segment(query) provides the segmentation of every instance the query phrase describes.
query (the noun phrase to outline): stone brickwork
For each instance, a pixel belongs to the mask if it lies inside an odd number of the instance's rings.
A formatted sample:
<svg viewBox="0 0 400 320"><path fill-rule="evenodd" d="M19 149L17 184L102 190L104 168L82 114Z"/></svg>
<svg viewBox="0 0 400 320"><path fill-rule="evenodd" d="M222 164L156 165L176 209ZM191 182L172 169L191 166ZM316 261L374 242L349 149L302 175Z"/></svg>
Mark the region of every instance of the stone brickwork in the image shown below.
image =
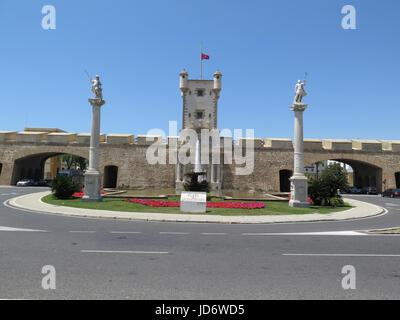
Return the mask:
<svg viewBox="0 0 400 320"><path fill-rule="evenodd" d="M306 140L304 144L304 165L310 165L318 161L329 160L336 160L344 162L353 167L355 185L376 184L377 190L382 190L382 180L386 178L386 188L396 187L396 173L400 173L400 141L332 140ZM2 167L0 178L0 185L8 185L13 184L23 175L41 176L45 160L52 156L69 153L88 158L90 134L58 133L49 133L23 134L16 132L0 131L0 163ZM139 187L174 188L176 180L176 171L175 164L161 164L151 165L147 162L146 153L149 146L149 140L165 145L168 154L169 143L176 141L176 137L168 137L165 143L159 136L152 136L148 139L140 134L135 141L134 135L123 135L113 134L109 136L103 134L100 145L100 171L104 172L104 166L118 166L117 186ZM284 170L293 171L293 148L289 139L257 139L239 141L239 146L244 146L250 142L254 145L254 171L249 175L235 175L236 168L241 166L234 164L223 164L221 173L223 189L280 191L280 171Z"/></svg>

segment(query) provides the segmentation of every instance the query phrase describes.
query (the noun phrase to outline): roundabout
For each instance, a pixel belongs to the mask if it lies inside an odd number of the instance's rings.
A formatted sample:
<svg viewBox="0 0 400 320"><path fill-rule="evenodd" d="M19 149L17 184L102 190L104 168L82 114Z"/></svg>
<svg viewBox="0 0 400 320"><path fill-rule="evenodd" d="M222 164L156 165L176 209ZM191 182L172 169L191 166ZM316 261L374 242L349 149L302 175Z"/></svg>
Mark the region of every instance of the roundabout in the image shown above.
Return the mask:
<svg viewBox="0 0 400 320"><path fill-rule="evenodd" d="M400 201L374 196L352 196L351 199L386 209L384 213L354 220L321 221L244 224L145 221L116 219L63 215L47 210L40 212L8 206L12 199L26 195L30 197L39 191L49 192L45 189L2 187L0 191L0 200L5 203L0 210L0 240L2 251L0 266L2 276L0 298L24 298L47 299L53 298L124 299L225 299L368 298L397 298L400 292L397 282L400 253L398 249L399 239L396 235L374 235L365 231L400 226ZM357 291L344 291L340 286L341 268L349 263L357 269ZM57 271L57 289L50 291L43 290L40 285L42 265L53 265Z"/></svg>
<svg viewBox="0 0 400 320"><path fill-rule="evenodd" d="M60 205L49 204L48 201L42 201L50 195L49 191L39 193L33 193L10 199L7 204L18 209L71 216L75 216L95 218L103 218L150 221L189 222L247 224L283 223L288 222L338 221L364 218L386 213L384 208L353 199L344 199L353 207L342 212L343 208L337 208L338 212L326 213L292 214L272 215L239 215L231 216L221 215L187 214L178 212L172 213L156 213L156 208L149 209L151 212L130 212L114 210L102 210L87 208L72 207L67 204L68 200L64 201L57 201ZM104 203L100 203L97 207L101 207ZM293 209L287 208L288 211ZM257 209L253 212L257 213ZM73 201L79 201L78 199Z"/></svg>

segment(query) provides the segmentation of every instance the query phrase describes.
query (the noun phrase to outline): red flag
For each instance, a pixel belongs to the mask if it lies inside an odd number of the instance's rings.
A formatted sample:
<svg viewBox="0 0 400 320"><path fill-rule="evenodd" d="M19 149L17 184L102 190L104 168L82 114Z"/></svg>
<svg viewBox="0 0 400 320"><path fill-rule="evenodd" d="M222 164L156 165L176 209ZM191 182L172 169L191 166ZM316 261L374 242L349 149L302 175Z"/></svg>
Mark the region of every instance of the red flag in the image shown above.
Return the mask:
<svg viewBox="0 0 400 320"><path fill-rule="evenodd" d="M207 55L203 53L201 53L201 60L209 60L210 59L209 55Z"/></svg>

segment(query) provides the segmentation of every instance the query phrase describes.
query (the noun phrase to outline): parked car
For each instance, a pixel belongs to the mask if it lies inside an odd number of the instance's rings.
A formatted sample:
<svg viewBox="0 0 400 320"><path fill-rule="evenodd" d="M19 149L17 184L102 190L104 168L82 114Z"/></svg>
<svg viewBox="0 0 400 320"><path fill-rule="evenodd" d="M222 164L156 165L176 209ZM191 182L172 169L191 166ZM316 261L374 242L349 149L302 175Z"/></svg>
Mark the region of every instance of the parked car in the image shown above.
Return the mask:
<svg viewBox="0 0 400 320"><path fill-rule="evenodd" d="M392 197L390 198L400 197L400 190L399 188L397 189L388 189L382 192L382 197Z"/></svg>
<svg viewBox="0 0 400 320"><path fill-rule="evenodd" d="M364 194L370 195L372 194L376 195L377 193L377 191L376 187L365 187L361 189L361 193Z"/></svg>
<svg viewBox="0 0 400 320"><path fill-rule="evenodd" d="M16 185L22 187L30 186L34 186L35 184L34 180L30 179L24 179L19 181L18 181Z"/></svg>
<svg viewBox="0 0 400 320"><path fill-rule="evenodd" d="M37 186L44 187L48 186L48 184L47 180L43 179L40 180L36 181L35 180L34 185Z"/></svg>
<svg viewBox="0 0 400 320"><path fill-rule="evenodd" d="M361 194L362 190L361 189L354 186L350 188L349 188L348 192L351 194Z"/></svg>

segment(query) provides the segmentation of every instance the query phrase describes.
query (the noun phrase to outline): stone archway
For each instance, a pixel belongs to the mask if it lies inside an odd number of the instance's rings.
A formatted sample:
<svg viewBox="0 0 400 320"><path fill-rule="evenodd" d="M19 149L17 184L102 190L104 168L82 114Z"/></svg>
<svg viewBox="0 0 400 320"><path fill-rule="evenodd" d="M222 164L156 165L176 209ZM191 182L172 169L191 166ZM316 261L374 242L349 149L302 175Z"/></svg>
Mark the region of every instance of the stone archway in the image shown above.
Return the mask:
<svg viewBox="0 0 400 320"><path fill-rule="evenodd" d="M305 165L310 165L318 161L322 161L331 160L341 162L346 164L353 168L353 177L354 185L359 188L368 187L376 187L378 192L382 192L383 186L383 168L385 168L385 164L381 162L381 160L371 157L367 155L357 155L350 153L331 153L327 154L307 154L305 157Z"/></svg>
<svg viewBox="0 0 400 320"><path fill-rule="evenodd" d="M61 155L69 153L67 152L45 152L41 153L32 154L21 157L14 160L12 171L10 184L15 186L17 182L22 179L30 179L39 180L44 178L44 168L46 160L52 157ZM77 154L79 156L83 155Z"/></svg>
<svg viewBox="0 0 400 320"><path fill-rule="evenodd" d="M382 181L383 177L382 172L382 167L378 166L377 164L358 159L353 158L343 155L336 157L338 156L329 157L325 156L320 159L316 159L315 161L309 160L306 163L306 165L310 165L315 162L320 161L331 160L341 162L350 166L353 170L353 177L354 185L359 188L368 187L376 187L378 192L382 192Z"/></svg>

